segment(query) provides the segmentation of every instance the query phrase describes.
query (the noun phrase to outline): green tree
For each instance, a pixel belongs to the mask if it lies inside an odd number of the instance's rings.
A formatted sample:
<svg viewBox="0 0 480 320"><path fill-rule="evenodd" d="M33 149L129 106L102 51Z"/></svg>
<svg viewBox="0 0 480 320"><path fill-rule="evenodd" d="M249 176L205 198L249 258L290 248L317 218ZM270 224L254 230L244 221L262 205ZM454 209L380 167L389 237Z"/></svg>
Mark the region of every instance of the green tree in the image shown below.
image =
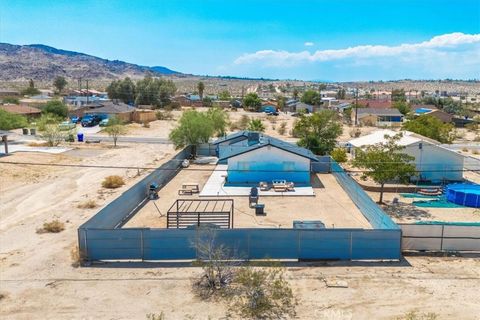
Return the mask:
<svg viewBox="0 0 480 320"><path fill-rule="evenodd" d="M61 76L57 76L54 81L53 84L58 91L58 93L61 93L68 83L66 79L65 78Z"/></svg>
<svg viewBox="0 0 480 320"><path fill-rule="evenodd" d="M205 87L204 83L200 81L199 83L198 81L197 87L200 98L200 100L203 100L203 96Z"/></svg>
<svg viewBox="0 0 480 320"><path fill-rule="evenodd" d="M336 95L337 100L338 99L343 99L341 100L345 99L346 95L346 93L345 89L341 88L342 89L339 89Z"/></svg>
<svg viewBox="0 0 480 320"><path fill-rule="evenodd" d="M247 130L252 131L260 132L264 132L265 130L265 128L261 120L259 119L251 119L247 126Z"/></svg>
<svg viewBox="0 0 480 320"><path fill-rule="evenodd" d="M244 108L245 108L250 111L259 111L262 103L261 99L260 99L256 93L249 93L244 97L243 102Z"/></svg>
<svg viewBox="0 0 480 320"><path fill-rule="evenodd" d="M223 110L219 108L215 107L210 109L207 112L207 116L210 120L213 126L214 132L214 134L218 137L224 136L226 132L226 129L229 123L229 118L227 113Z"/></svg>
<svg viewBox="0 0 480 320"><path fill-rule="evenodd" d="M403 115L407 115L411 110L410 106L404 101L396 101L394 102L393 103L393 107L399 110L399 112L403 114Z"/></svg>
<svg viewBox="0 0 480 320"><path fill-rule="evenodd" d="M343 148L334 148L330 154L333 159L337 162L339 163L343 163L347 161L347 154L345 149Z"/></svg>
<svg viewBox="0 0 480 320"><path fill-rule="evenodd" d="M119 136L124 135L126 134L127 130L122 120L115 116L110 118L109 117L108 123L104 130L113 140L114 146L115 148L117 145L117 141Z"/></svg>
<svg viewBox="0 0 480 320"><path fill-rule="evenodd" d="M279 110L283 111L285 109L286 103L287 100L285 96L283 96L279 95L278 97L277 95L277 105L279 109Z"/></svg>
<svg viewBox="0 0 480 320"><path fill-rule="evenodd" d="M6 97L2 99L2 103L5 104L14 104L18 105L20 102L18 98L14 97Z"/></svg>
<svg viewBox="0 0 480 320"><path fill-rule="evenodd" d="M53 147L53 146L57 146L68 137L68 132L62 131L59 126L58 123L49 123L44 126L42 131L41 134L42 139L46 140L48 146Z"/></svg>
<svg viewBox="0 0 480 320"><path fill-rule="evenodd" d="M306 90L303 94L301 98L301 102L312 105L320 105L321 103L321 96L319 92L318 91L310 90Z"/></svg>
<svg viewBox="0 0 480 320"><path fill-rule="evenodd" d="M404 89L393 89L391 95L391 99L393 102L400 101L406 101L406 97Z"/></svg>
<svg viewBox="0 0 480 320"><path fill-rule="evenodd" d="M358 148L352 164L356 167L366 169L363 175L372 178L376 183L380 184L380 194L379 203L383 203L384 185L388 182L398 181L402 183L407 183L411 177L416 175L415 165L411 163L415 158L411 156L401 152L405 147L397 144L398 140L402 137L402 133L392 136L383 142L369 146L364 150Z"/></svg>
<svg viewBox="0 0 480 320"><path fill-rule="evenodd" d="M22 90L21 94L31 96L40 94L40 92L35 86L33 79L30 79L29 81L29 85L26 89Z"/></svg>
<svg viewBox="0 0 480 320"><path fill-rule="evenodd" d="M343 110L343 118L346 123L350 125L352 123L352 119L353 107L348 107Z"/></svg>
<svg viewBox="0 0 480 320"><path fill-rule="evenodd" d="M230 92L228 90L224 90L222 91L218 94L218 96L219 100L226 101L230 100L231 98Z"/></svg>
<svg viewBox="0 0 480 320"><path fill-rule="evenodd" d="M206 113L199 112L195 110L190 110L183 113L182 117L179 119L178 126L170 132L169 138L177 149L186 147L187 146L192 146L192 155L196 157L196 145L203 143L207 143L211 137L215 134L215 129L211 120Z"/></svg>
<svg viewBox="0 0 480 320"><path fill-rule="evenodd" d="M203 98L202 102L204 107L208 107L208 108L212 107L213 103L213 100L209 97L207 96Z"/></svg>
<svg viewBox="0 0 480 320"><path fill-rule="evenodd" d="M0 130L10 130L25 127L28 125L28 121L27 121L26 117L8 112L2 109L0 109Z"/></svg>
<svg viewBox="0 0 480 320"><path fill-rule="evenodd" d="M135 95L136 87L134 82L128 77L124 78L126 79L120 80L112 81L106 90L110 99L114 99L119 100L127 104L134 103L135 99Z"/></svg>
<svg viewBox="0 0 480 320"><path fill-rule="evenodd" d="M50 113L43 113L40 118L36 121L36 125L39 131L45 131L48 125L53 125L57 127L58 127L58 125L63 119L54 114Z"/></svg>
<svg viewBox="0 0 480 320"><path fill-rule="evenodd" d="M331 110L324 110L312 114L311 116L301 115L299 119L295 124L293 129L295 136L299 137L298 145L307 148L317 155L324 155L329 153L335 148L337 137L342 134L342 127L337 118L337 114Z"/></svg>
<svg viewBox="0 0 480 320"><path fill-rule="evenodd" d="M445 124L440 120L432 116L428 115L422 115L404 123L402 127L406 130L411 131L424 136L438 141L442 143L451 143L454 138L454 126L451 124Z"/></svg>
<svg viewBox="0 0 480 320"><path fill-rule="evenodd" d="M137 82L136 88L135 105L152 105L156 107L164 107L170 104L171 100L171 96L175 95L176 89L176 85L170 80L153 78L149 74L145 78Z"/></svg>
<svg viewBox="0 0 480 320"><path fill-rule="evenodd" d="M62 102L58 100L52 100L48 102L47 102L45 106L42 109L42 113L45 114L52 114L60 118L66 118L68 114L68 107Z"/></svg>
<svg viewBox="0 0 480 320"><path fill-rule="evenodd" d="M444 99L442 109L446 112L450 114L462 116L468 115L468 113L465 107L459 101L455 101L450 98L446 98L448 99Z"/></svg>
<svg viewBox="0 0 480 320"><path fill-rule="evenodd" d="M292 95L293 99L296 99L294 100L298 99L299 92L297 88L294 88L293 91Z"/></svg>

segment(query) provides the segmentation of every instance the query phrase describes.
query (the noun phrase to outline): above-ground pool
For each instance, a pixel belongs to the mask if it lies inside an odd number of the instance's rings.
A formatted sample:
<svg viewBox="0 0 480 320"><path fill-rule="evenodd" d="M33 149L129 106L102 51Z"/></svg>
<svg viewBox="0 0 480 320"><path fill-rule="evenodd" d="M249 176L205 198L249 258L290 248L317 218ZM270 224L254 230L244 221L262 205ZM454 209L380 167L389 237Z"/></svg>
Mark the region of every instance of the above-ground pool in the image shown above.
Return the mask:
<svg viewBox="0 0 480 320"><path fill-rule="evenodd" d="M476 184L464 184L461 183L457 184L451 184L446 186L445 193L446 199L449 201L460 205L477 208L480 208L480 185Z"/></svg>

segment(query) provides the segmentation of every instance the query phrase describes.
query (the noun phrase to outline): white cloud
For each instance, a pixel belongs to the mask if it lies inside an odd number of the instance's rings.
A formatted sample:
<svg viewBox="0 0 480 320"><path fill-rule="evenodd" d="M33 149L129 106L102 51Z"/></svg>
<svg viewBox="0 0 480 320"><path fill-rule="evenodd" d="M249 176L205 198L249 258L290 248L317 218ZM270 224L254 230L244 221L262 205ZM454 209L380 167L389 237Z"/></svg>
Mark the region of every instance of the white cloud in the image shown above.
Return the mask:
<svg viewBox="0 0 480 320"><path fill-rule="evenodd" d="M427 41L417 43L405 44L401 44L396 46L374 45L363 45L341 49L319 50L312 53L308 51L295 52L291 52L280 50L261 50L254 53L247 53L237 58L234 62L236 64L249 64L259 62L269 66L289 66L307 62L320 62L338 60L351 58L356 59L364 59L390 57L397 57L405 61L409 59L414 60L422 59L427 60L431 58L444 58L450 55L458 56L458 52L473 59L480 58L479 48L480 42L480 34L466 34L458 32L436 36ZM462 63L462 61L457 61L457 63Z"/></svg>
<svg viewBox="0 0 480 320"><path fill-rule="evenodd" d="M307 46L312 46L315 44L312 42L305 42L304 45Z"/></svg>

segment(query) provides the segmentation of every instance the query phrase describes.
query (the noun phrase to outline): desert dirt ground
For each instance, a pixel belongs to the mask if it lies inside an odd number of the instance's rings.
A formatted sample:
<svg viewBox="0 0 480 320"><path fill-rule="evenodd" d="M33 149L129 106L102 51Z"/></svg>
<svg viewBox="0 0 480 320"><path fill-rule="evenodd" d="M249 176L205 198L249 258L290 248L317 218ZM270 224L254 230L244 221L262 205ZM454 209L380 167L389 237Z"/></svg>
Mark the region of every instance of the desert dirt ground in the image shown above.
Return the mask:
<svg viewBox="0 0 480 320"><path fill-rule="evenodd" d="M248 205L248 197L219 197L218 199L226 198L234 200L234 227L239 228L291 228L294 220L321 220L327 228L338 227L371 228L371 226L338 183L332 174L318 174L314 179L315 183L313 184L315 196L260 196L259 203L265 204L266 216L255 216L255 211ZM178 191L183 183L191 182L198 183L201 190L215 167L214 165L193 165L186 169L181 170L159 193L159 199L147 202L145 206L127 223L126 227L153 227L162 228L166 227L166 213L176 199L195 199L208 200L215 199L215 197L201 197L197 195L187 196L178 196Z"/></svg>

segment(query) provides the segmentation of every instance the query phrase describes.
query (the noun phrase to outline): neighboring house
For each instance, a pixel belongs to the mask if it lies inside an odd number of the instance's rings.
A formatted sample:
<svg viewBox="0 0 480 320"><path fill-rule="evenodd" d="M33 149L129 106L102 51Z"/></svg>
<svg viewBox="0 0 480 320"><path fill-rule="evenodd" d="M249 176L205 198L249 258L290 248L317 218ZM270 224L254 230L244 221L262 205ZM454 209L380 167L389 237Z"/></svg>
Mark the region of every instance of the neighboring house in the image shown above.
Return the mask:
<svg viewBox="0 0 480 320"><path fill-rule="evenodd" d="M419 177L412 177L412 182L417 180L434 182L435 183L449 181L459 181L463 180L463 172L464 156L456 152L443 147L436 141L408 131L400 131L404 134L397 143L406 148L401 151L415 158L414 163L419 174ZM364 148L370 145L386 142L388 138L399 133L391 130L379 130L370 134L349 141L347 145L354 157L356 148Z"/></svg>
<svg viewBox="0 0 480 320"><path fill-rule="evenodd" d="M296 99L290 99L286 101L285 106L285 111L295 112L295 110L296 104L300 101Z"/></svg>
<svg viewBox="0 0 480 320"><path fill-rule="evenodd" d="M108 101L109 102L104 102L100 103L97 107L91 108L84 111L84 114L90 114L105 115L109 117L115 116L124 121L133 121L133 115L136 110L136 108L126 104L125 103Z"/></svg>
<svg viewBox="0 0 480 320"><path fill-rule="evenodd" d="M392 105L391 100L381 100L365 99L362 99L358 100L358 105L364 107L368 108L372 108L387 109L392 107Z"/></svg>
<svg viewBox="0 0 480 320"><path fill-rule="evenodd" d="M96 96L67 96L63 98L65 104L78 107L85 106L85 105L97 103L106 100Z"/></svg>
<svg viewBox="0 0 480 320"><path fill-rule="evenodd" d="M315 106L311 105L301 102L297 102L294 108L293 112L305 112L310 113L314 112L314 107Z"/></svg>
<svg viewBox="0 0 480 320"><path fill-rule="evenodd" d="M256 186L262 181L271 183L274 180L285 180L290 182L294 182L296 186L311 186L310 179L311 163L319 161L317 157L309 150L287 142L254 132L242 131L228 136L215 142L219 149L219 163L228 164L226 183L227 186Z"/></svg>
<svg viewBox="0 0 480 320"><path fill-rule="evenodd" d="M21 103L32 104L44 104L52 100L52 97L45 95L36 95L28 98L21 99L20 101Z"/></svg>
<svg viewBox="0 0 480 320"><path fill-rule="evenodd" d="M0 89L0 97L16 97L20 96L20 91L15 90L11 89Z"/></svg>
<svg viewBox="0 0 480 320"><path fill-rule="evenodd" d="M369 126L387 126L396 127L401 126L404 116L400 113L398 109L391 108L389 109L365 108L358 108L352 113L353 121L355 120L355 111L357 114L357 119L359 124Z"/></svg>
<svg viewBox="0 0 480 320"><path fill-rule="evenodd" d="M31 107L26 105L6 104L4 105L0 105L0 109L11 113L18 114L29 117L33 117L36 118L41 116L41 110L37 108Z"/></svg>

